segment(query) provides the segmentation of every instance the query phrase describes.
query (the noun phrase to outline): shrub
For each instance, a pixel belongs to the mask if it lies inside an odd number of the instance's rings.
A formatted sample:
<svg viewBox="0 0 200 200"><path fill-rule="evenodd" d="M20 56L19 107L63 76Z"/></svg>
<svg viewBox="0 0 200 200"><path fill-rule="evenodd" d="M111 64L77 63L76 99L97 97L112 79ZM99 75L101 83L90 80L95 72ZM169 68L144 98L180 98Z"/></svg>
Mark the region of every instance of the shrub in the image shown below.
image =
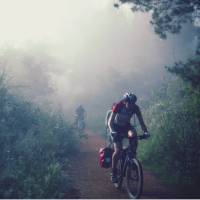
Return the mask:
<svg viewBox="0 0 200 200"><path fill-rule="evenodd" d="M0 198L64 198L66 193L72 186L72 180L67 174L67 170L70 163L70 158L77 152L76 139L74 131L62 116L58 114L51 115L34 106L33 104L10 94L7 88L3 76L0 79Z"/></svg>
<svg viewBox="0 0 200 200"><path fill-rule="evenodd" d="M146 116L152 136L150 140L142 145L140 155L143 160L149 165L153 166L154 170L164 177L168 181L177 185L181 188L194 189L200 182L198 177L200 177L200 151L199 147L200 141L200 93L189 86L180 80L177 79L163 86L154 96L146 112Z"/></svg>

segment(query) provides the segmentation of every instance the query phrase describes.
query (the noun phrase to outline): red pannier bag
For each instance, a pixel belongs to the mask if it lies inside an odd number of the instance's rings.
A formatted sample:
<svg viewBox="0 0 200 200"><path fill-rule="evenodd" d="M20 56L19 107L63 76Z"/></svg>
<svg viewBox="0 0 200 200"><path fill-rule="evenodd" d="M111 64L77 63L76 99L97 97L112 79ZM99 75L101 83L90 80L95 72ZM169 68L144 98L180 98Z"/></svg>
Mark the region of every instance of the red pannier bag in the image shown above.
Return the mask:
<svg viewBox="0 0 200 200"><path fill-rule="evenodd" d="M103 147L105 148L100 148L99 153L99 164L101 168L110 168L112 164L112 159L113 149L109 147Z"/></svg>

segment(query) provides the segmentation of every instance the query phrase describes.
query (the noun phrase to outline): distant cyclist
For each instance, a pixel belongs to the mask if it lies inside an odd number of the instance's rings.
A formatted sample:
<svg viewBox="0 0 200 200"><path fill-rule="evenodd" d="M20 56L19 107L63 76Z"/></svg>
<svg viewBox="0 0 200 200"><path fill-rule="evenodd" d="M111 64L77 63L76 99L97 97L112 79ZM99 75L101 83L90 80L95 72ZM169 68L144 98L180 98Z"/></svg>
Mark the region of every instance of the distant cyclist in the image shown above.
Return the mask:
<svg viewBox="0 0 200 200"><path fill-rule="evenodd" d="M86 112L82 105L79 105L75 111L75 126L78 128L80 128L79 126L81 126L81 130L82 128L83 130L85 126L85 122Z"/></svg>
<svg viewBox="0 0 200 200"><path fill-rule="evenodd" d="M112 158L112 167L111 180L113 183L117 183L117 165L122 149L122 142L123 138L127 138L128 136L128 132L131 131L133 135L133 136L129 141L130 144L133 148L133 152L136 152L137 146L137 134L135 128L132 126L130 121L135 113L140 123L142 129L144 133L144 138L146 138L150 136L148 132L141 113L140 109L138 105L136 105L137 98L135 94L128 92L126 93L125 93L122 100L117 103L113 105L112 111L108 120L108 127L109 127L114 146L114 152Z"/></svg>

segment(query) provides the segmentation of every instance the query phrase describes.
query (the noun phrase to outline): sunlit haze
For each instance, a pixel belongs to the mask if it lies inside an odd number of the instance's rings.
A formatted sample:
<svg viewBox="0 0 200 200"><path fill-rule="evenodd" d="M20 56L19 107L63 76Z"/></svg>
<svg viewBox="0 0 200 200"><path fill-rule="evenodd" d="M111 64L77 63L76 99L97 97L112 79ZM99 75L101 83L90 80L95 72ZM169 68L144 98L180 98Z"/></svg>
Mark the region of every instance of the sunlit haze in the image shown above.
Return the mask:
<svg viewBox="0 0 200 200"><path fill-rule="evenodd" d="M149 91L149 86L153 87L162 79L165 72L164 66L172 63L191 53L193 47L191 42L183 42L175 36L170 36L167 41L163 41L155 34L153 29L149 22L150 15L145 13L133 13L128 5L123 6L118 9L113 6L113 0L22 0L0 0L0 43L2 59L6 60L6 65L1 64L2 69L6 69L7 73L11 74L13 82L23 85L30 85L29 90L33 87L39 90L38 94L33 95L35 99L41 99L42 94L47 95L41 88L52 87L54 92L44 99L51 99L54 103L59 105L70 114L78 104L84 104L89 111L95 108L99 113L111 105L113 101L120 99L123 92L130 89L142 95L144 91ZM44 66L40 64L40 69L25 65L22 58L24 54L24 57L32 55L36 60L41 60L48 63ZM7 55L9 59L5 59ZM33 81L30 81L32 76Z"/></svg>

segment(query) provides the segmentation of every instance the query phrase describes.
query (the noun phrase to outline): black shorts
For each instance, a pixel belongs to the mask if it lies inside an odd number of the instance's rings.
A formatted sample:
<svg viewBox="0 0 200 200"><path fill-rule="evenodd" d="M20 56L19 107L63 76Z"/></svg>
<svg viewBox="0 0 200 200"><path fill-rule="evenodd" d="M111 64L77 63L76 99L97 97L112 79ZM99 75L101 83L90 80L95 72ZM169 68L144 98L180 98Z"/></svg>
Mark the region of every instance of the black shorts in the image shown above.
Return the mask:
<svg viewBox="0 0 200 200"><path fill-rule="evenodd" d="M112 139L114 143L119 142L123 142L121 141L125 138L128 138L128 131L132 130L137 136L137 134L136 130L133 126L129 125L121 127L116 125L114 125L114 129L116 132L116 134L115 135L111 135L112 137Z"/></svg>

